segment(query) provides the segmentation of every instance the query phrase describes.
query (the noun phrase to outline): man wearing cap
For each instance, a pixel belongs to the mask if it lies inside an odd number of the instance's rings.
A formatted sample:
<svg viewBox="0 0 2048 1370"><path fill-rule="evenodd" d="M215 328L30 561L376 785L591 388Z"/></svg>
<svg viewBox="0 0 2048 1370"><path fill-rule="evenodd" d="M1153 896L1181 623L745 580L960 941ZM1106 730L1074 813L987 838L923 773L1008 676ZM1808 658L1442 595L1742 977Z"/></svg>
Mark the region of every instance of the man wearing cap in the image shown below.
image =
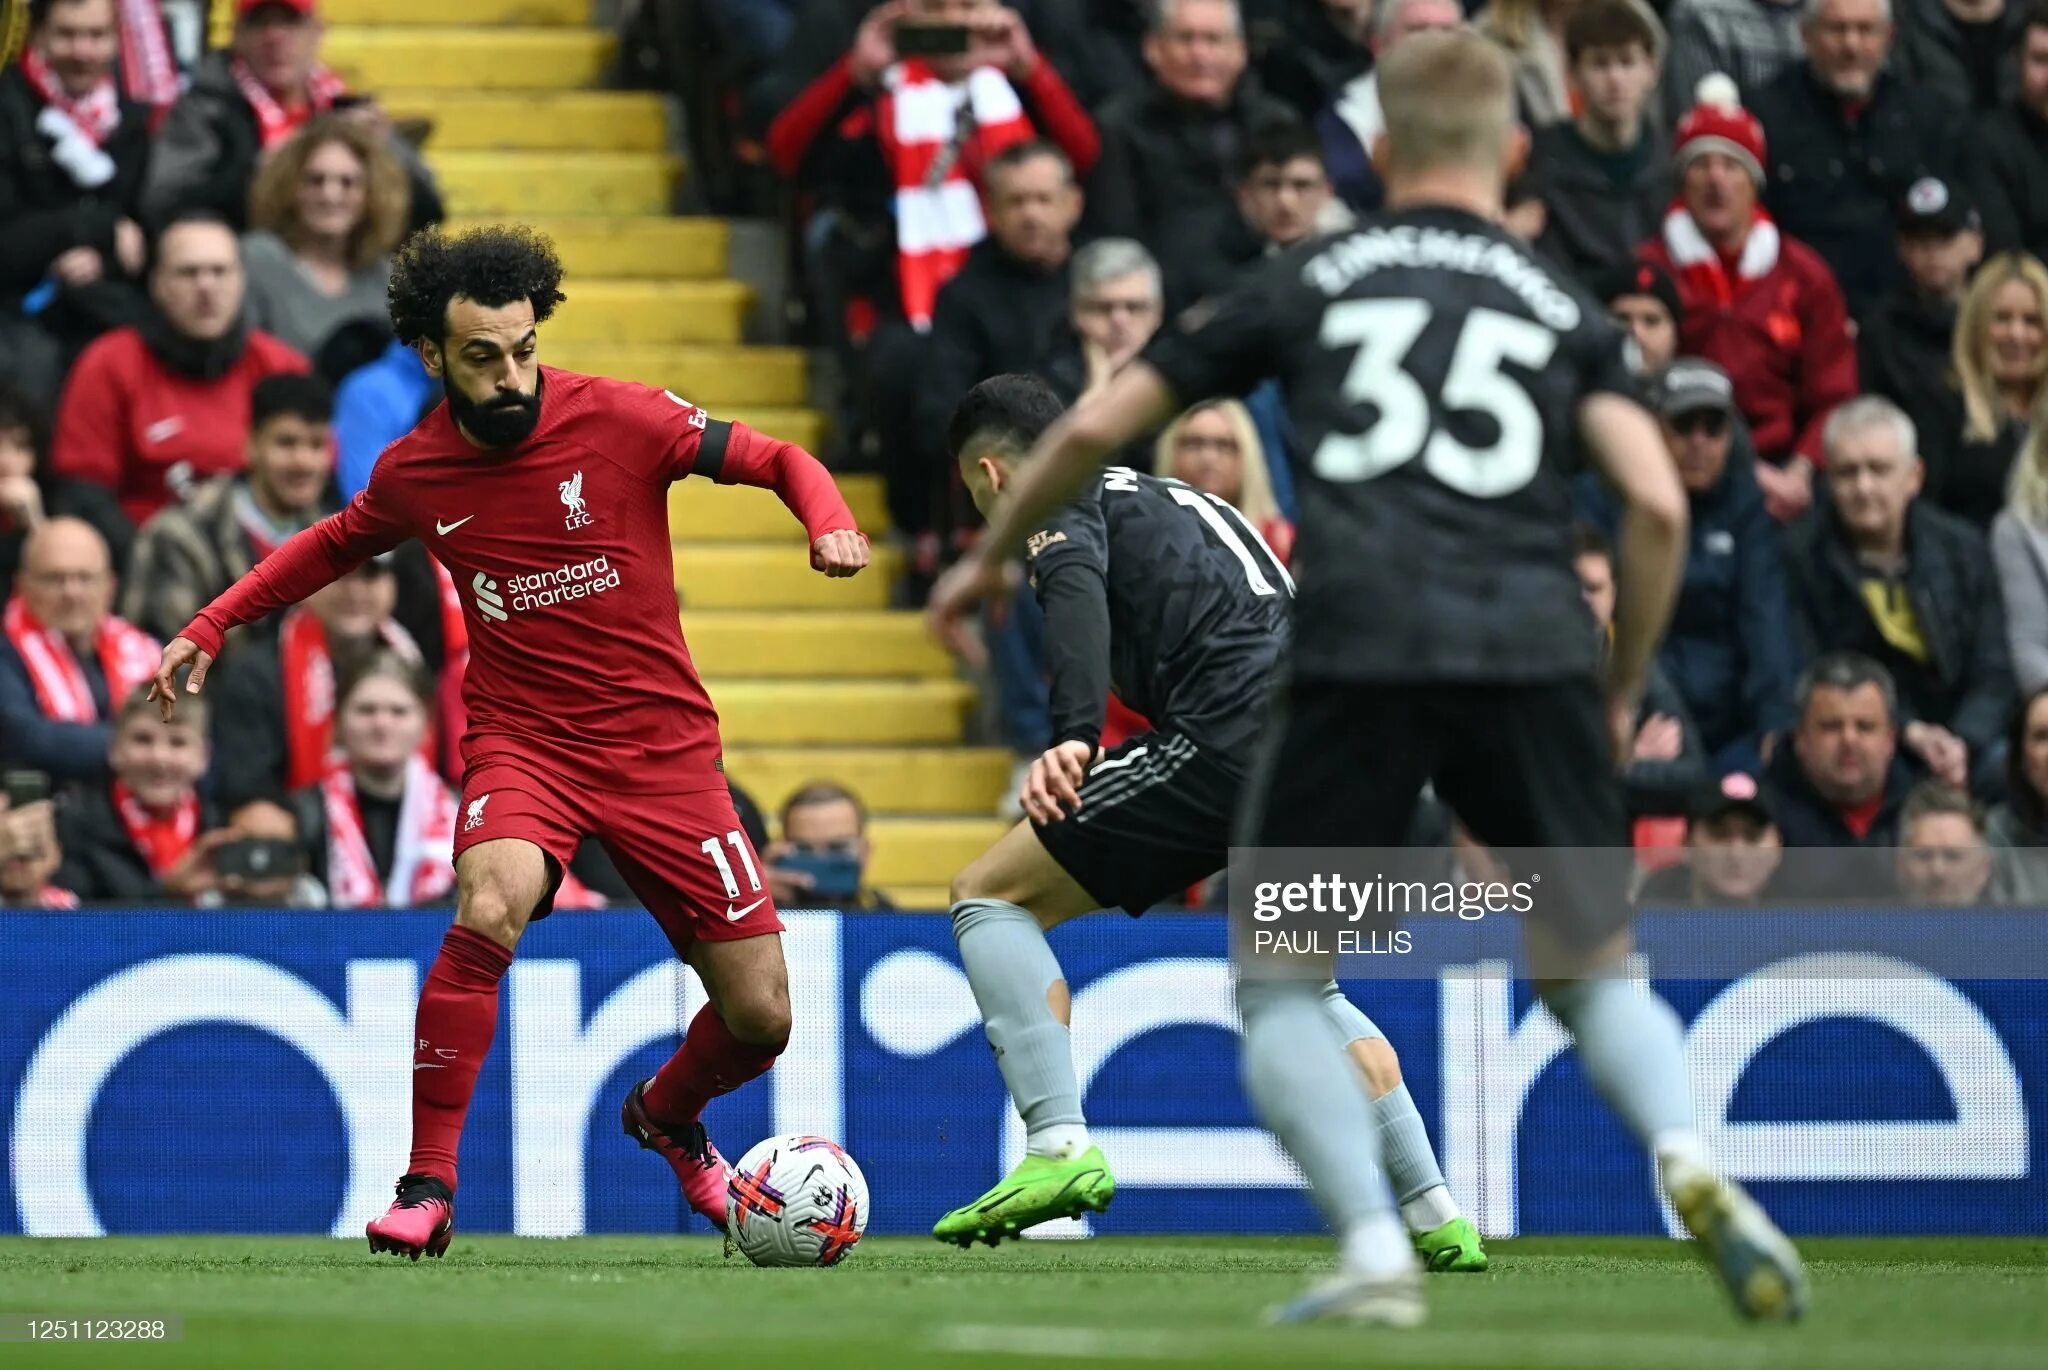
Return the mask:
<svg viewBox="0 0 2048 1370"><path fill-rule="evenodd" d="M1688 496L1691 515L1686 566L1669 627L1659 647L1657 663L1695 721L1712 773L1761 769L1764 740L1790 725L1798 656L1778 529L1766 512L1742 422L1734 407L1732 383L1723 369L1699 358L1678 358L1650 386L1650 400ZM1587 516L1610 530L1619 519L1611 498L1600 491L1586 497Z"/></svg>
<svg viewBox="0 0 2048 1370"><path fill-rule="evenodd" d="M1758 207L1766 148L1762 125L1740 105L1731 79L1714 75L1701 83L1699 102L1679 125L1674 142L1680 193L1657 235L1639 248L1639 257L1672 275L1684 307L1680 350L1719 363L1733 380L1736 404L1751 425L1759 457L1756 473L1772 516L1783 523L1811 505L1813 465L1821 459L1820 429L1831 409L1857 393L1857 366L1842 297L1828 264L1807 246L1786 234Z"/></svg>
<svg viewBox="0 0 2048 1370"><path fill-rule="evenodd" d="M1905 276L1863 321L1857 341L1863 390L1885 396L1904 408L1926 439L1957 426L1952 412L1954 403L1947 381L1958 308L1972 272L1984 255L1984 239L1978 214L1963 185L1932 176L1915 181L1898 205L1896 248Z"/></svg>
<svg viewBox="0 0 2048 1370"><path fill-rule="evenodd" d="M2018 45L2018 81L2016 94L1981 123L1977 131L1976 186L1985 221L1987 252L2021 249L2048 258L2048 0L2032 0L2022 17Z"/></svg>
<svg viewBox="0 0 2048 1370"><path fill-rule="evenodd" d="M1832 266L1852 315L1860 319L1884 295L1900 272L1894 245L1896 206L1911 184L1927 175L1946 175L1961 146L1963 110L1949 100L1884 69L1894 34L1889 0L1812 0L1803 23L1806 61L1788 68L1751 96L1750 108L1763 125L1767 140L1765 203L1781 230L1807 244Z"/></svg>
<svg viewBox="0 0 2048 1370"><path fill-rule="evenodd" d="M394 134L390 120L374 102L349 95L340 77L317 60L324 29L315 0L236 0L233 43L227 51L211 54L195 66L189 87L173 107L158 136L143 193L143 210L154 220L182 208L211 208L239 230L246 227L248 192L258 164L315 115L339 108L386 140L408 171L411 188L411 224L417 227L440 220L444 210L432 178L410 143Z"/></svg>
<svg viewBox="0 0 2048 1370"><path fill-rule="evenodd" d="M1768 797L1752 774L1733 771L1699 787L1690 800L1685 838L1686 862L1659 871L1644 884L1637 903L1648 906L1723 907L1755 906L1771 901L1774 881L1784 860L1783 843Z"/></svg>

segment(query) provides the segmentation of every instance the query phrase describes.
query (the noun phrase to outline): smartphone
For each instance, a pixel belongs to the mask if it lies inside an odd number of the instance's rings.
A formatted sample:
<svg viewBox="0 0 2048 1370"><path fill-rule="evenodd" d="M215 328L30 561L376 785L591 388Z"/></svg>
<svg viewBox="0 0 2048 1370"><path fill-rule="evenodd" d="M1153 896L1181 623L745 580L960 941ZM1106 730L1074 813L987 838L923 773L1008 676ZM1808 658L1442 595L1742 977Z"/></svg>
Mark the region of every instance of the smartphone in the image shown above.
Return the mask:
<svg viewBox="0 0 2048 1370"><path fill-rule="evenodd" d="M903 23L895 28L893 36L894 46L899 56L912 57L955 56L964 54L969 50L971 31L966 24L923 24Z"/></svg>
<svg viewBox="0 0 2048 1370"><path fill-rule="evenodd" d="M778 869L804 873L812 876L813 884L805 898L825 903L858 898L860 892L861 866L858 857L851 853L797 850L781 857L775 864Z"/></svg>
<svg viewBox="0 0 2048 1370"><path fill-rule="evenodd" d="M49 777L44 773L36 771L19 770L7 772L4 779L4 786L10 808L21 808L44 801L50 797Z"/></svg>
<svg viewBox="0 0 2048 1370"><path fill-rule="evenodd" d="M302 852L296 843L280 839L240 839L221 845L213 854L214 869L221 877L235 877L248 881L263 881L295 877L301 873L303 864Z"/></svg>
<svg viewBox="0 0 2048 1370"><path fill-rule="evenodd" d="M374 97L359 93L347 93L336 96L331 102L330 109L336 112L343 112L373 103Z"/></svg>

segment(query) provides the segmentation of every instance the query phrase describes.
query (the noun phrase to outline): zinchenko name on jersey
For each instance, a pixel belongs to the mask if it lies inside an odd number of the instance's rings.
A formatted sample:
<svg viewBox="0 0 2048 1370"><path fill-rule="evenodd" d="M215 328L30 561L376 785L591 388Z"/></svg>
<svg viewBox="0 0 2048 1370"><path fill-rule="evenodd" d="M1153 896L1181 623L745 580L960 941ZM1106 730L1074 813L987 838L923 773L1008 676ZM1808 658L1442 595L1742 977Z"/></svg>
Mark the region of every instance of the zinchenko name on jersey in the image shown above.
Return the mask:
<svg viewBox="0 0 2048 1370"><path fill-rule="evenodd" d="M1491 278L1518 294L1544 324L1561 332L1577 327L1581 318L1580 307L1543 266L1505 241L1481 235L1405 225L1393 225L1345 235L1307 262L1302 273L1304 282L1334 299L1360 278L1386 268L1437 268Z"/></svg>

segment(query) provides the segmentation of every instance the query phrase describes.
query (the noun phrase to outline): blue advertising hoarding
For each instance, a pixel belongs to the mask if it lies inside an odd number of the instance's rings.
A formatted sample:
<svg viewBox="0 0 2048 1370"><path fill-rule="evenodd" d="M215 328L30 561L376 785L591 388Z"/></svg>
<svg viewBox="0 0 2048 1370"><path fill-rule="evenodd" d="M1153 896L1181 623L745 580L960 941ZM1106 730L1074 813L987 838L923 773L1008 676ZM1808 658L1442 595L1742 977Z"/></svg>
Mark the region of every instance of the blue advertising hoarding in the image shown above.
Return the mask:
<svg viewBox="0 0 2048 1370"><path fill-rule="evenodd" d="M447 913L6 912L0 922L0 1101L7 1109L9 1166L0 1179L0 1232L40 1235L220 1231L354 1234L385 1205L408 1148L411 1017ZM2048 1113L2048 999L2034 980L1946 980L1895 957L1859 975L1800 975L1796 964L1734 980L1657 982L1683 1016L1707 1145L1795 1233L2040 1233L2048 1230L2040 1141ZM841 1137L867 1172L877 1233L923 1233L941 1208L980 1191L1019 1155L1021 1142L942 915L806 912L786 915L795 1027L791 1048L768 1077L713 1105L706 1122L728 1156L774 1131ZM665 1165L619 1133L617 1102L675 1048L703 993L643 913L563 913L532 928L502 989L500 1024L462 1143L462 1230L547 1235L703 1230L682 1208ZM1074 990L1074 1047L1093 1129L1119 1174L1117 1204L1093 1226L1103 1233L1301 1232L1320 1226L1296 1173L1253 1120L1239 1083L1222 919L1100 917L1068 925L1052 937ZM1644 1158L1586 1088L1555 1021L1496 966L1349 986L1394 1043L1458 1198L1489 1235L1668 1231Z"/></svg>

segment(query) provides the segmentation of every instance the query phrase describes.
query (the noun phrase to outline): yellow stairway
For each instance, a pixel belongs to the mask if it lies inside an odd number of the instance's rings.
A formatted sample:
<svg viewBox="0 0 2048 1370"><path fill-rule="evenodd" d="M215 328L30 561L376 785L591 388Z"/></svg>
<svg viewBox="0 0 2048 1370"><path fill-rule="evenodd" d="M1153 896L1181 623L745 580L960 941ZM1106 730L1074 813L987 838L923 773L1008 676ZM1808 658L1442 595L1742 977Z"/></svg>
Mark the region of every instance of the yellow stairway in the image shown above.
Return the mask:
<svg viewBox="0 0 2048 1370"><path fill-rule="evenodd" d="M800 350L741 345L750 292L727 274L729 227L721 220L670 217L671 195L685 167L670 147L667 113L660 95L596 89L614 54L613 35L593 23L590 0L326 0L324 58L353 88L377 95L394 117L432 120L427 152L455 225L514 218L550 233L566 261L568 300L546 330L544 354L553 365L662 385L715 413L818 450L822 418L806 407L806 362ZM825 580L808 569L802 530L770 494L691 481L670 495L678 590L687 638L723 717L729 771L773 817L785 797L808 779L836 778L862 794L875 814L873 882L907 907L942 907L946 882L1004 829L990 813L1010 770L1007 752L961 745L972 696L915 615L887 608L900 561L880 546L875 567L853 582ZM863 528L877 536L888 527L878 479L851 475L840 482Z"/></svg>

